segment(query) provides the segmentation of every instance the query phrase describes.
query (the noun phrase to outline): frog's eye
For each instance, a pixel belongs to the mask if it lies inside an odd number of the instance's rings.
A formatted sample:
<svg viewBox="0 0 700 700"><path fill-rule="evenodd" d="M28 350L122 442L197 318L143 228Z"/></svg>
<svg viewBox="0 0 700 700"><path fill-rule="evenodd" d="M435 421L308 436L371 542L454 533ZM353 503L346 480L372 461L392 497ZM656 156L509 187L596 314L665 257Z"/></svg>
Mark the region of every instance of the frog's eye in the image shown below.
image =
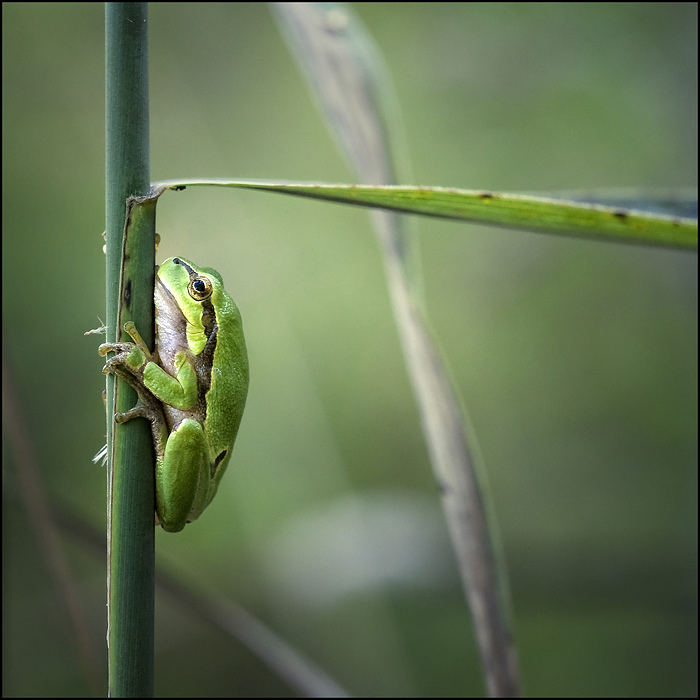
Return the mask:
<svg viewBox="0 0 700 700"><path fill-rule="evenodd" d="M213 286L211 280L205 276L198 276L191 280L188 286L188 292L195 301L203 301L210 297L213 290Z"/></svg>

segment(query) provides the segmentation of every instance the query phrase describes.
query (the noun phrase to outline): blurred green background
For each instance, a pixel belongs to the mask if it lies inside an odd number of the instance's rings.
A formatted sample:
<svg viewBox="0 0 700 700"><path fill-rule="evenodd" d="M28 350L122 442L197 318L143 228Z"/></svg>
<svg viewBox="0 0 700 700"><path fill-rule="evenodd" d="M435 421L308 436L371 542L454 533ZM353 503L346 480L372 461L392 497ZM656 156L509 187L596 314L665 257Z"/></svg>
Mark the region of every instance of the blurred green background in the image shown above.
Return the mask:
<svg viewBox="0 0 700 700"><path fill-rule="evenodd" d="M682 252L584 241L423 219L415 221L420 234L428 309L477 434L488 472L510 574L524 691L531 696L697 696L697 255ZM243 314L251 365L251 390L234 456L217 498L201 519L177 536L157 531L157 563L187 580L201 581L243 604L358 696L468 696L484 694L472 628L455 569L386 293L381 262L366 212L360 209L255 192L191 188L162 197L158 211L159 261L176 253L219 270ZM697 184L697 4L374 4L355 6L385 55L402 108L416 184L520 191ZM102 4L3 3L3 345L51 502L105 531L105 469L90 462L105 439L99 336L83 336L104 318L104 44ZM151 179L213 176L341 182L352 181L264 4L161 4L150 6ZM3 690L4 696L81 696L88 695L60 601L18 495L15 466L4 449ZM286 696L292 692L247 650L182 611L171 598L157 598L156 691L159 696ZM105 565L67 536L64 541L98 654L105 657Z"/></svg>

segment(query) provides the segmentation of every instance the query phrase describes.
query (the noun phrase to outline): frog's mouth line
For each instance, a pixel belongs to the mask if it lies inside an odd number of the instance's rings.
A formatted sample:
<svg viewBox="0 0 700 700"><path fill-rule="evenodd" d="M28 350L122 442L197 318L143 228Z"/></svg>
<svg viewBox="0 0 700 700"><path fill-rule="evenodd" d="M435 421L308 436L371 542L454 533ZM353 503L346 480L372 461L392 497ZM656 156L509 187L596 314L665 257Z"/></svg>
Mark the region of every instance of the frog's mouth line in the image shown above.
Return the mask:
<svg viewBox="0 0 700 700"><path fill-rule="evenodd" d="M199 302L192 300L200 308L201 320L197 323L189 320L170 289L163 281L156 277L154 295L157 299L156 310L160 306L163 311L156 315L158 349L161 361L169 366L174 366L174 356L178 350L184 350L197 358L198 367L212 367L213 361L218 339L218 324L211 298ZM200 326L206 339L203 347L197 355L192 351L190 332L201 333ZM201 396L205 396L211 386L211 373L198 369Z"/></svg>

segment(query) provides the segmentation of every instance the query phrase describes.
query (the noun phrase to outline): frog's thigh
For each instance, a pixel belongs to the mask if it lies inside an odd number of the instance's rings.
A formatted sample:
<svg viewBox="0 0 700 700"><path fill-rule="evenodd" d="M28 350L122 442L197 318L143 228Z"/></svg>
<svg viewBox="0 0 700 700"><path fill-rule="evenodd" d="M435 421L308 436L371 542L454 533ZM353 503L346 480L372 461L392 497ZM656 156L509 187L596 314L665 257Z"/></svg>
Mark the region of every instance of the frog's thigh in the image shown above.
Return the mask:
<svg viewBox="0 0 700 700"><path fill-rule="evenodd" d="M168 437L162 463L156 466L156 503L159 519L165 530L172 532L180 531L188 521L196 519L202 511L207 494L209 474L206 443L201 425L194 420L186 419Z"/></svg>

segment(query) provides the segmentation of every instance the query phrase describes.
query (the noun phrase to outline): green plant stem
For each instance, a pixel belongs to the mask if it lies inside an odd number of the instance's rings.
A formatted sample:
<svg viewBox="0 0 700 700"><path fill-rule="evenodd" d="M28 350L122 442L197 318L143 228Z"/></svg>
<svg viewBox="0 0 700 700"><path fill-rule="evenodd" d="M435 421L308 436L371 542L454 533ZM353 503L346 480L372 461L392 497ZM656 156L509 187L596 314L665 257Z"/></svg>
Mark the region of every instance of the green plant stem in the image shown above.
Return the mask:
<svg viewBox="0 0 700 700"><path fill-rule="evenodd" d="M147 54L147 3L106 3L105 13L106 111L106 194L107 342L120 339L123 322L128 318L133 319L143 336L153 345L153 289L155 205L137 213L133 208L129 227L125 227L127 200L134 195L145 195L149 189L148 67ZM111 697L151 697L153 693L154 560L154 477L153 452L149 427L145 421L133 421L116 427L113 420L114 411L126 411L135 404L135 392L123 382L107 378L108 445L108 549L109 685ZM123 256L126 231L135 229L129 240L129 256ZM138 275L132 268L137 265L151 273Z"/></svg>

